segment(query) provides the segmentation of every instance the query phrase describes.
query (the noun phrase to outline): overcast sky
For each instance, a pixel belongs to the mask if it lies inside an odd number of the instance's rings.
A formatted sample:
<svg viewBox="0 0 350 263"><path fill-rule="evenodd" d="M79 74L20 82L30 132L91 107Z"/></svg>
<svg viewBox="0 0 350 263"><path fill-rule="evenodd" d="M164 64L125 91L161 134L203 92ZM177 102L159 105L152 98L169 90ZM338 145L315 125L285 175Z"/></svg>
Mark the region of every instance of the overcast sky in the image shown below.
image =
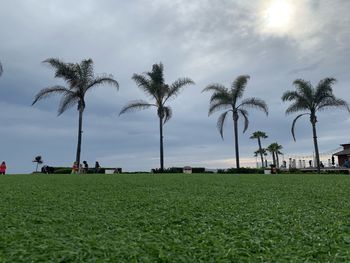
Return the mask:
<svg viewBox="0 0 350 263"><path fill-rule="evenodd" d="M129 171L148 170L159 166L159 133L156 113L154 109L118 116L119 111L129 100L148 99L131 79L132 74L150 71L153 63L164 62L166 82L170 83L180 77L191 77L197 84L187 88L174 100L169 103L173 109L173 118L165 126L165 167L189 165L213 168L234 167L234 149L232 137L232 121L227 121L225 129L225 141L221 139L216 127L218 114L208 117L209 94L200 93L209 83L221 83L228 87L238 75L247 74L251 76L244 97L255 96L265 100L269 106L270 113L268 117L259 111L250 110L250 127L244 135L240 124L240 152L243 166L255 166L254 152L257 148L257 142L249 139L250 134L257 130L265 131L270 137L263 141L263 146L276 141L283 145L286 156L311 155L313 150L311 127L307 118L300 120L297 125L297 142L292 141L290 126L294 116L285 116L284 112L287 107L281 100L282 92L293 89L292 80L303 78L315 84L324 77L335 77L338 81L334 87L334 94L350 102L350 1L346 0L181 0L74 0L0 0L0 58L4 71L0 79L0 159L7 161L9 173L28 173L34 170L33 157L41 154L46 164L56 166L71 166L75 158L77 137L78 115L75 107L57 118L58 97L54 97L30 106L36 93L44 87L64 83L54 77L52 70L40 62L47 58L56 57L68 62L79 62L83 59L92 58L95 63L95 72L113 74L120 84L120 90L107 86L99 87L88 94L83 127L82 159L93 165L97 159L102 166L119 167ZM327 152L337 148L339 144L349 142L350 121L348 112L336 110L319 113L318 129L320 152Z"/></svg>

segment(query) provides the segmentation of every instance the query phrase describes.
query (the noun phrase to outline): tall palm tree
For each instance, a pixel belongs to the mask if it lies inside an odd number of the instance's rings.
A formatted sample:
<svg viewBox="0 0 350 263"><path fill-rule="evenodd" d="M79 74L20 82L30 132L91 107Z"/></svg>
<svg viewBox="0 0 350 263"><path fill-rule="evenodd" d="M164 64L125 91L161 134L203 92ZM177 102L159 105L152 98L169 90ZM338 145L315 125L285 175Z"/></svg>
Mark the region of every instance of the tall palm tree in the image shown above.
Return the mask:
<svg viewBox="0 0 350 263"><path fill-rule="evenodd" d="M119 90L119 85L112 75L108 75L96 76L94 73L93 60L91 59L84 60L79 63L67 63L55 58L50 58L42 62L49 65L54 69L56 78L62 78L67 83L68 87L60 86L56 85L51 87L42 89L36 96L32 104L33 105L40 100L47 98L52 95L62 95L58 111L58 115L60 115L72 106L77 105L77 109L79 114L78 135L78 139L76 157L76 162L80 168L81 143L82 141L82 123L83 113L85 109L85 96L88 91L97 86L104 84L108 84L114 86Z"/></svg>
<svg viewBox="0 0 350 263"><path fill-rule="evenodd" d="M170 85L166 85L164 78L164 67L162 63L152 65L152 71L141 74L134 74L132 78L136 83L139 88L147 95L155 100L153 104L143 100L132 101L122 108L119 115L137 110L147 109L154 106L157 110L157 114L159 118L160 144L160 170L163 171L164 169L164 158L163 135L163 127L166 122L172 117L172 109L166 105L169 99L176 97L180 92L182 88L186 86L194 83L191 79L187 78L180 78L178 79Z"/></svg>
<svg viewBox="0 0 350 263"><path fill-rule="evenodd" d="M273 164L277 167L279 167L279 155L284 153L281 152L281 151L283 147L276 142L271 144L267 147L267 149L271 154L273 158Z"/></svg>
<svg viewBox="0 0 350 263"><path fill-rule="evenodd" d="M264 100L255 97L244 99L241 101L239 101L243 96L248 81L250 77L246 75L243 75L236 78L231 85L231 89L228 89L224 86L220 84L212 84L206 87L203 91L212 91L213 93L210 99L210 105L208 114L209 116L215 112L221 110L225 110L219 117L217 123L217 127L223 140L223 128L225 120L228 114L232 113L234 128L235 154L236 154L236 167L240 169L239 158L238 131L238 123L239 117L244 117L244 128L243 133L247 130L249 124L248 115L248 109L253 108L258 109L264 112L268 115L268 109L267 105Z"/></svg>
<svg viewBox="0 0 350 263"><path fill-rule="evenodd" d="M310 82L300 79L295 80L294 83L296 90L294 91L287 91L283 94L282 99L284 101L290 101L293 103L286 109L286 114L290 114L298 112L304 112L297 116L293 121L291 130L294 141L296 140L294 131L295 125L297 120L303 116L309 115L313 133L313 139L316 158L317 171L320 172L320 162L316 128L317 118L316 112L332 108L343 108L350 112L349 106L347 102L334 96L332 86L337 80L333 78L326 78L321 80L316 87L313 87Z"/></svg>
<svg viewBox="0 0 350 263"><path fill-rule="evenodd" d="M261 139L265 139L268 138L268 137L265 132L259 131L255 131L257 132L254 132L250 138L251 139L257 139L258 141L259 150L261 159L262 167L264 167L264 162L262 148L261 143Z"/></svg>

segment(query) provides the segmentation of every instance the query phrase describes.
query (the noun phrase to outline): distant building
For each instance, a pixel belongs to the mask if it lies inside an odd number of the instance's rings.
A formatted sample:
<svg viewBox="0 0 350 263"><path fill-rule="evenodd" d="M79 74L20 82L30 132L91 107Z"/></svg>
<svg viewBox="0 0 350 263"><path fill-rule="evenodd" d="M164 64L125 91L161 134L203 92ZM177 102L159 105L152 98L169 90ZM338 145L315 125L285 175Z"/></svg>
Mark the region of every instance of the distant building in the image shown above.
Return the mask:
<svg viewBox="0 0 350 263"><path fill-rule="evenodd" d="M345 162L349 162L350 152L350 143L348 144L341 144L342 147L343 145L343 150L334 154L334 155L338 157L338 162L339 166L343 167Z"/></svg>

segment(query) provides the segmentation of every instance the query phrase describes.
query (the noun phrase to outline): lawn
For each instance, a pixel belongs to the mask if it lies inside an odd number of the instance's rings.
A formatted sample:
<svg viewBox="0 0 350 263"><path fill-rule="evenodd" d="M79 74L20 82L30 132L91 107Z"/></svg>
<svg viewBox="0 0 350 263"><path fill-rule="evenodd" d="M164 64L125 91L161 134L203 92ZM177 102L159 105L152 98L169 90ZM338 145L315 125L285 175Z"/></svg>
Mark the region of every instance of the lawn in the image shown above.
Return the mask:
<svg viewBox="0 0 350 263"><path fill-rule="evenodd" d="M340 175L183 175L121 174L123 175L14 175L0 176L0 262L142 262L334 262L350 262L350 176Z"/></svg>

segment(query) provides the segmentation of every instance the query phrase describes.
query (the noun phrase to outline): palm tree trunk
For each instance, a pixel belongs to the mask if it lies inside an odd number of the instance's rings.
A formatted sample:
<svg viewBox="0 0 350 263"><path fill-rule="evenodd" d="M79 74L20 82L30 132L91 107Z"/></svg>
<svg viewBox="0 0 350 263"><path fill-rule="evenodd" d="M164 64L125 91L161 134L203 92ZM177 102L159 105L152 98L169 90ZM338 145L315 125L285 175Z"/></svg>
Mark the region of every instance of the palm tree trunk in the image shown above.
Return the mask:
<svg viewBox="0 0 350 263"><path fill-rule="evenodd" d="M239 157L239 153L238 136L238 116L234 117L234 135L235 147L236 163L236 168L238 169L240 168Z"/></svg>
<svg viewBox="0 0 350 263"><path fill-rule="evenodd" d="M163 140L163 118L161 117L159 117L159 121L160 135L160 170L163 171L164 171L164 157Z"/></svg>
<svg viewBox="0 0 350 263"><path fill-rule="evenodd" d="M311 119L312 126L313 132L313 136L314 144L316 159L317 172L320 173L320 162L319 153L317 137L316 124L317 120L316 116L313 116Z"/></svg>
<svg viewBox="0 0 350 263"><path fill-rule="evenodd" d="M36 168L36 173L38 171L38 167L39 163L37 161Z"/></svg>
<svg viewBox="0 0 350 263"><path fill-rule="evenodd" d="M82 125L83 109L79 109L79 118L78 135L77 151L76 154L76 161L78 169L79 174L80 172L80 159L81 151L82 133Z"/></svg>
<svg viewBox="0 0 350 263"><path fill-rule="evenodd" d="M272 151L273 163L273 165L276 165L276 160L275 153L276 152Z"/></svg>
<svg viewBox="0 0 350 263"><path fill-rule="evenodd" d="M279 168L279 159L278 152L276 152L276 167Z"/></svg>
<svg viewBox="0 0 350 263"><path fill-rule="evenodd" d="M264 166L264 162L262 150L261 142L260 137L258 137L258 141L260 156L261 157L262 169Z"/></svg>

